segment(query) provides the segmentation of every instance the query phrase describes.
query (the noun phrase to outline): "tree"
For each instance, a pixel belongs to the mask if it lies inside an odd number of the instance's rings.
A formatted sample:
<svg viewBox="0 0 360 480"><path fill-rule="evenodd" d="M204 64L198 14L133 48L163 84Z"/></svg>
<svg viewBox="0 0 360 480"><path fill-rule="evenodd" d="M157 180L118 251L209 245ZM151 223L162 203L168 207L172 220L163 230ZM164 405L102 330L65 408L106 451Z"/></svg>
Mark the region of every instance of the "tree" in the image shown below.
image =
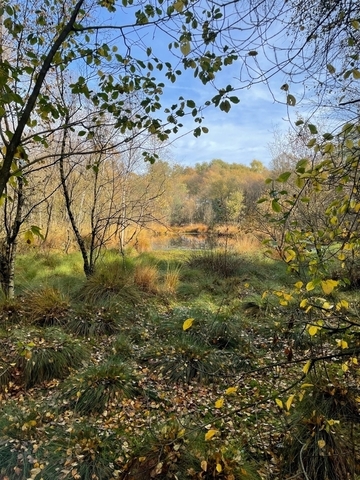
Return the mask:
<svg viewBox="0 0 360 480"><path fill-rule="evenodd" d="M330 87L338 78L338 65L330 62L338 54L347 34L351 35L352 48L355 52L358 39L351 29L351 22L356 20L359 12L355 2L330 2L330 8L324 8L320 0L309 10L306 1L272 2L253 0L246 2L204 2L199 0L190 4L185 0L181 0L171 4L160 2L156 7L150 3L122 1L122 7L126 12L125 21L119 24L116 14L118 8L113 0L89 3L85 0L65 0L61 1L45 0L41 3L22 0L18 5L11 0L3 0L0 13L2 18L1 55L1 81L0 110L2 121L3 162L0 171L0 196L3 192L10 177L25 170L19 156L28 164L36 160L29 158L28 147L32 141L46 148L48 134L59 128L58 119L65 114L62 106L53 101L50 86L56 72L69 72L72 92L99 108L98 119L105 112L112 113L121 131L130 133L136 127L164 139L182 127L181 118L190 113L197 125L193 132L196 137L208 129L202 126L204 106L215 105L226 113L239 99L235 90L247 87L257 82L270 81L276 72L283 71L290 81L282 86L286 103L291 106L297 101L290 91L290 83L296 79L313 78L322 71L321 84ZM160 75L172 84L187 69L204 84L214 84L215 94L202 105L196 105L194 100L181 97L171 106L162 105L161 98L166 85L156 77ZM216 79L221 70L237 62L242 65L240 77L234 85L216 85ZM139 100L143 110L130 120L126 97L142 91L143 97ZM169 47L164 51L155 52L146 43L147 34L160 35L160 43ZM290 29L293 35L289 48L283 49L282 35ZM355 66L347 70L348 83L358 71ZM238 27L249 34L247 39L238 36ZM104 12L115 15L107 25ZM79 125L78 134L92 133ZM358 97L355 93L347 103L356 102ZM48 121L48 128L44 130L41 124ZM175 61L169 61L169 49ZM155 157L144 155L153 162ZM278 98L281 91L272 93ZM312 22L306 22L310 14ZM163 109L165 116L159 113Z"/></svg>

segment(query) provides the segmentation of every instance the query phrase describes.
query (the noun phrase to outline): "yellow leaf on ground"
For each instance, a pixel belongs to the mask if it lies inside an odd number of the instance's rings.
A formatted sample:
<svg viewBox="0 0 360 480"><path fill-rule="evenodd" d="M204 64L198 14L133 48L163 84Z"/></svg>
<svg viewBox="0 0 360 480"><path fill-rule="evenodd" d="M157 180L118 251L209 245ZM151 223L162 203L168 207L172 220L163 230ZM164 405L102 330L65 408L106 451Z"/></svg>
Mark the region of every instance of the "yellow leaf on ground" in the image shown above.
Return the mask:
<svg viewBox="0 0 360 480"><path fill-rule="evenodd" d="M202 470L206 472L207 470L207 463L204 459L202 462L201 460L201 466Z"/></svg>
<svg viewBox="0 0 360 480"><path fill-rule="evenodd" d="M294 398L294 395L291 395L286 402L286 407L288 411L289 411Z"/></svg>
<svg viewBox="0 0 360 480"><path fill-rule="evenodd" d="M219 430L214 429L210 429L205 435L205 439L206 441L211 440L218 431Z"/></svg>
<svg viewBox="0 0 360 480"><path fill-rule="evenodd" d="M348 343L344 340L340 339L342 340L337 340L337 343L338 347L342 348L340 349L344 349L348 348Z"/></svg>
<svg viewBox="0 0 360 480"><path fill-rule="evenodd" d="M189 329L190 329L193 324L194 320L194 318L188 318L188 319L184 321L183 326L183 330L185 331Z"/></svg>
<svg viewBox="0 0 360 480"><path fill-rule="evenodd" d="M302 370L304 374L307 374L310 368L311 364L311 360L309 360L305 365Z"/></svg>
<svg viewBox="0 0 360 480"><path fill-rule="evenodd" d="M218 463L216 466L216 470L219 474L222 470L222 465Z"/></svg>
<svg viewBox="0 0 360 480"><path fill-rule="evenodd" d="M283 401L282 403L281 399L276 398L275 401L278 406L282 409L283 409Z"/></svg>
<svg viewBox="0 0 360 480"><path fill-rule="evenodd" d="M303 282L301 281L297 281L299 282L296 282L294 286L296 287L294 288L301 289L303 285Z"/></svg>
<svg viewBox="0 0 360 480"><path fill-rule="evenodd" d="M324 448L326 444L325 440L319 440L318 443L318 445L320 449Z"/></svg>
<svg viewBox="0 0 360 480"><path fill-rule="evenodd" d="M230 387L226 389L225 394L226 395L231 395L236 393L238 389L238 386L234 386L236 387Z"/></svg>
<svg viewBox="0 0 360 480"><path fill-rule="evenodd" d="M342 367L342 371L344 372L347 372L349 368L347 364L345 363L343 363L341 369Z"/></svg>
<svg viewBox="0 0 360 480"><path fill-rule="evenodd" d="M215 408L222 408L224 404L224 398L221 398L215 402Z"/></svg>
<svg viewBox="0 0 360 480"><path fill-rule="evenodd" d="M310 336L314 336L317 332L319 329L319 327L314 325L311 325L310 327L309 325L308 332Z"/></svg>

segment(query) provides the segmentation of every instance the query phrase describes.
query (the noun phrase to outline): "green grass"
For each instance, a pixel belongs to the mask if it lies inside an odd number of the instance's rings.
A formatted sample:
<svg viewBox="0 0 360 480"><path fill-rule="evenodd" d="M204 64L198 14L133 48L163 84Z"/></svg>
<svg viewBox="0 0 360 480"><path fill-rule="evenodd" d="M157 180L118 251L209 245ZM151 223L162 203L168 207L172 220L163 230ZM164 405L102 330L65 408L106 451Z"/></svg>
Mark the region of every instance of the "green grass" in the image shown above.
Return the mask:
<svg viewBox="0 0 360 480"><path fill-rule="evenodd" d="M336 451L342 459L360 458L358 421L359 413L356 354L326 366L326 376L312 378L319 373L320 364L297 386L307 357L322 352L341 352L336 343L340 336L353 345L358 332L344 335L341 330L329 334L325 328L312 338L306 328L310 316L298 304L298 297L285 306L280 305L277 291L292 291L296 280L282 263L256 254L226 254L222 251L197 254L189 263L189 252L167 251L121 257L116 251L106 252L99 262L95 273L88 281L83 274L81 256L32 252L20 257L17 266L17 298L10 302L2 301L0 308L0 399L2 411L0 418L0 478L78 479L168 480L209 479L272 480L296 476L301 469L301 457L308 476L323 480L330 468L342 480L344 471L352 475L355 465L348 460L338 462L339 471L329 454ZM357 322L360 312L358 295L353 291L342 291L331 296L333 303L343 299L351 303L347 311L332 309L321 313L325 321L334 323L337 314ZM285 403L292 393L294 397L290 408L279 409L274 400L279 397ZM315 292L305 292L316 305L324 300ZM304 387L306 394L300 402L301 383L313 383L315 387ZM193 319L191 326L184 331L184 321ZM210 440L204 436L211 430L216 432ZM310 314L319 319L319 311L314 309ZM328 447L321 447L323 439Z"/></svg>

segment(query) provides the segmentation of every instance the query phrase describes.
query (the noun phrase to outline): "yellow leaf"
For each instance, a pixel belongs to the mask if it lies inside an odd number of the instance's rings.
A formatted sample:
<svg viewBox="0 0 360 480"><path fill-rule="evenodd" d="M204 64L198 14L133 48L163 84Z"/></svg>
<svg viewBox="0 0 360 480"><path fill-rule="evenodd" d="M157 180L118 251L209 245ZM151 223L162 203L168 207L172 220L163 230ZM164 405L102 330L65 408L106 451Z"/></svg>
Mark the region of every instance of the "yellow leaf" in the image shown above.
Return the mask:
<svg viewBox="0 0 360 480"><path fill-rule="evenodd" d="M244 286L247 288L249 288L250 284L249 286L249 283L245 283Z"/></svg>
<svg viewBox="0 0 360 480"><path fill-rule="evenodd" d="M306 307L308 303L307 299L303 299L300 303L300 308L304 308Z"/></svg>
<svg viewBox="0 0 360 480"><path fill-rule="evenodd" d="M219 430L214 429L210 429L205 435L205 441L211 440L218 431Z"/></svg>
<svg viewBox="0 0 360 480"><path fill-rule="evenodd" d="M224 398L221 398L215 402L215 408L222 408L224 404Z"/></svg>
<svg viewBox="0 0 360 480"><path fill-rule="evenodd" d="M81 393L79 390L76 395L78 399L81 395Z"/></svg>
<svg viewBox="0 0 360 480"><path fill-rule="evenodd" d="M309 291L313 290L315 287L315 285L313 281L309 281L311 282L308 282L306 286L306 290Z"/></svg>
<svg viewBox="0 0 360 480"><path fill-rule="evenodd" d="M305 384L302 384L300 388L314 387L313 386L313 384L307 383L303 383Z"/></svg>
<svg viewBox="0 0 360 480"><path fill-rule="evenodd" d="M333 305L326 301L326 302L323 303L322 308L326 310L329 310L333 308Z"/></svg>
<svg viewBox="0 0 360 480"><path fill-rule="evenodd" d="M314 336L317 332L319 329L319 327L314 325L311 325L310 327L309 325L308 332L310 336Z"/></svg>
<svg viewBox="0 0 360 480"><path fill-rule="evenodd" d="M338 255L338 259L341 261L345 260L346 257L345 256L343 252L340 252Z"/></svg>
<svg viewBox="0 0 360 480"><path fill-rule="evenodd" d="M299 282L296 282L294 286L298 289L301 289L303 285L303 282L301 281L297 281Z"/></svg>
<svg viewBox="0 0 360 480"><path fill-rule="evenodd" d="M291 395L286 402L286 407L288 411L289 411L294 398L294 395Z"/></svg>
<svg viewBox="0 0 360 480"><path fill-rule="evenodd" d="M294 250L290 249L285 252L285 260L287 263L293 260L296 256L296 254Z"/></svg>
<svg viewBox="0 0 360 480"><path fill-rule="evenodd" d="M236 387L230 387L226 389L225 394L226 395L231 395L236 393L238 389L238 386L234 386Z"/></svg>
<svg viewBox="0 0 360 480"><path fill-rule="evenodd" d="M327 423L331 426L335 425L336 424L340 424L340 422L341 421L337 420L329 419L331 420L327 420Z"/></svg>
<svg viewBox="0 0 360 480"><path fill-rule="evenodd" d="M280 300L280 305L285 306L289 305L288 304L288 301L284 300Z"/></svg>
<svg viewBox="0 0 360 480"><path fill-rule="evenodd" d="M305 365L302 370L304 374L307 374L311 366L311 362L312 363L310 359Z"/></svg>
<svg viewBox="0 0 360 480"><path fill-rule="evenodd" d="M345 363L343 363L341 369L342 367L342 371L344 372L347 372L349 368L347 364Z"/></svg>
<svg viewBox="0 0 360 480"><path fill-rule="evenodd" d="M337 343L338 347L342 348L340 349L344 349L348 348L348 343L344 340L337 340Z"/></svg>
<svg viewBox="0 0 360 480"><path fill-rule="evenodd" d="M282 409L283 409L283 403L280 399L276 398L275 401L278 406Z"/></svg>
<svg viewBox="0 0 360 480"><path fill-rule="evenodd" d="M207 470L207 463L204 459L202 462L201 460L201 466L202 470L206 472Z"/></svg>
<svg viewBox="0 0 360 480"><path fill-rule="evenodd" d="M318 443L318 445L320 449L324 448L326 444L325 440L319 440Z"/></svg>
<svg viewBox="0 0 360 480"><path fill-rule="evenodd" d="M329 280L323 281L321 281L321 287L325 294L331 294L334 289L338 284L340 282L330 279Z"/></svg>
<svg viewBox="0 0 360 480"><path fill-rule="evenodd" d="M341 300L341 302L340 302L342 307L346 309L350 308L349 307L349 303L345 300Z"/></svg>
<svg viewBox="0 0 360 480"><path fill-rule="evenodd" d="M216 466L216 470L219 474L222 470L222 465L218 463Z"/></svg>
<svg viewBox="0 0 360 480"><path fill-rule="evenodd" d="M352 357L351 360L353 364L358 365L358 359L356 357Z"/></svg>
<svg viewBox="0 0 360 480"><path fill-rule="evenodd" d="M184 321L183 326L183 330L185 331L189 329L190 329L193 324L194 320L194 318L188 318L188 319Z"/></svg>

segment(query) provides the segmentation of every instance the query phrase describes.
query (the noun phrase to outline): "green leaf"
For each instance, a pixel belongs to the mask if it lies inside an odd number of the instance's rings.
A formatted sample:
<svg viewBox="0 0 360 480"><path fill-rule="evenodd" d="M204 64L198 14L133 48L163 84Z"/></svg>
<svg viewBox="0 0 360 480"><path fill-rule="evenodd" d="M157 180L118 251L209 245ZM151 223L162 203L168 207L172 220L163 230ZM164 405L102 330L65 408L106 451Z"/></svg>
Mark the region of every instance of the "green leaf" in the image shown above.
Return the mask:
<svg viewBox="0 0 360 480"><path fill-rule="evenodd" d="M180 49L182 54L185 56L186 56L190 53L191 49L191 46L189 41L187 40L183 40L180 45Z"/></svg>
<svg viewBox="0 0 360 480"><path fill-rule="evenodd" d="M333 65L329 64L328 63L327 68L330 74L334 74L336 71L335 67Z"/></svg>
<svg viewBox="0 0 360 480"><path fill-rule="evenodd" d="M288 180L291 175L291 172L284 172L275 180L282 183L284 183Z"/></svg>
<svg viewBox="0 0 360 480"><path fill-rule="evenodd" d="M230 111L231 107L231 105L229 101L227 100L223 100L220 104L220 110L223 111L227 113Z"/></svg>
<svg viewBox="0 0 360 480"><path fill-rule="evenodd" d="M312 124L308 124L308 128L309 128L311 134L317 134L318 132L318 131L315 125Z"/></svg>
<svg viewBox="0 0 360 480"><path fill-rule="evenodd" d="M287 96L287 105L291 106L295 106L296 104L296 99L293 95L289 94Z"/></svg>
<svg viewBox="0 0 360 480"><path fill-rule="evenodd" d="M281 212L282 208L281 210L281 205L277 202L278 201L274 199L272 202L272 210L277 213Z"/></svg>
<svg viewBox="0 0 360 480"><path fill-rule="evenodd" d="M248 55L251 56L257 56L258 54L258 52L254 50L252 50L248 52Z"/></svg>

